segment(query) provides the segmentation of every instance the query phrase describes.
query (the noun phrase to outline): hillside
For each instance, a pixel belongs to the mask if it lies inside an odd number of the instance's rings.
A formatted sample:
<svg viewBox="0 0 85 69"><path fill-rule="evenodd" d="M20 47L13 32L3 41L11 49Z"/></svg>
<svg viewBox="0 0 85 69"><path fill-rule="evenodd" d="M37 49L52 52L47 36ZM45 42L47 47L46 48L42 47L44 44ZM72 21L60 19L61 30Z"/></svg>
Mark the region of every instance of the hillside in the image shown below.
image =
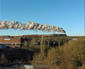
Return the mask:
<svg viewBox="0 0 85 69"><path fill-rule="evenodd" d="M83 65L85 62L84 58L85 52L85 47L84 49L85 41L85 37L64 37L66 36L62 37L54 37L56 36L50 37L44 37L44 35L42 39L42 37L31 38L31 36L30 39L32 39L31 43L30 43L26 40L29 39L29 37L23 37L24 42L22 46L23 47L17 48L11 48L11 47L7 49L2 50L0 49L1 54L0 55L0 60L1 62L2 60L2 64L0 61L0 66L1 65L7 65L9 62L9 66L11 64L21 63L26 64L41 65L46 65L44 66L48 69L56 68L57 65L58 67L59 65L60 69L69 69L68 67L70 67L70 69L74 69L78 67L84 66ZM50 43L46 45L44 42L46 41L47 39L49 42ZM40 41L39 45L35 44L39 41L36 40L40 40ZM2 59L2 57L4 57L3 62ZM53 41L53 45L52 43ZM11 55L13 56L10 56Z"/></svg>

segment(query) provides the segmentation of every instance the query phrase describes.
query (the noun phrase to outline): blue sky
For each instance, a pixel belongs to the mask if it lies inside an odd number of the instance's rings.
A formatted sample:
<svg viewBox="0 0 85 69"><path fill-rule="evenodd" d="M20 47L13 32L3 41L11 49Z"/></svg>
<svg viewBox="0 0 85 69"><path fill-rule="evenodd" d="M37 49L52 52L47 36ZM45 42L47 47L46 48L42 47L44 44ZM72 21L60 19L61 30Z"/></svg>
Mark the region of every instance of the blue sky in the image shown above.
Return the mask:
<svg viewBox="0 0 85 69"><path fill-rule="evenodd" d="M84 35L84 0L0 0L0 20L7 20L9 21L14 20L19 21L24 23L28 21L36 22L41 24L45 24L57 26L61 27L66 30L67 35L72 36L77 36ZM12 30L8 29L10 30L0 30L0 35L21 35L28 34L37 33L35 34L39 33L43 33L42 32L30 31L18 30L14 30L10 29Z"/></svg>

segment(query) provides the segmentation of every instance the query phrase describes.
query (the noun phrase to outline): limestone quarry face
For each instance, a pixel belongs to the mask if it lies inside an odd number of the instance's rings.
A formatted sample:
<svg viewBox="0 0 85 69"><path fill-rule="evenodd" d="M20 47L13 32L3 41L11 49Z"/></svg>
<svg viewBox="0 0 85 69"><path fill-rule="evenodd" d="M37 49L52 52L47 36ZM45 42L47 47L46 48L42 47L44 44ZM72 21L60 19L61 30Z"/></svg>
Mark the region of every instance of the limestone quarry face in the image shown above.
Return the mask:
<svg viewBox="0 0 85 69"><path fill-rule="evenodd" d="M25 23L27 24L21 24L21 22L17 21L10 21L12 22L6 21L0 21L0 29L15 29L28 30L38 30L50 32L60 32L65 34L66 33L64 29L59 27L53 26L52 26L45 24L44 25L33 22L29 22L29 21Z"/></svg>

